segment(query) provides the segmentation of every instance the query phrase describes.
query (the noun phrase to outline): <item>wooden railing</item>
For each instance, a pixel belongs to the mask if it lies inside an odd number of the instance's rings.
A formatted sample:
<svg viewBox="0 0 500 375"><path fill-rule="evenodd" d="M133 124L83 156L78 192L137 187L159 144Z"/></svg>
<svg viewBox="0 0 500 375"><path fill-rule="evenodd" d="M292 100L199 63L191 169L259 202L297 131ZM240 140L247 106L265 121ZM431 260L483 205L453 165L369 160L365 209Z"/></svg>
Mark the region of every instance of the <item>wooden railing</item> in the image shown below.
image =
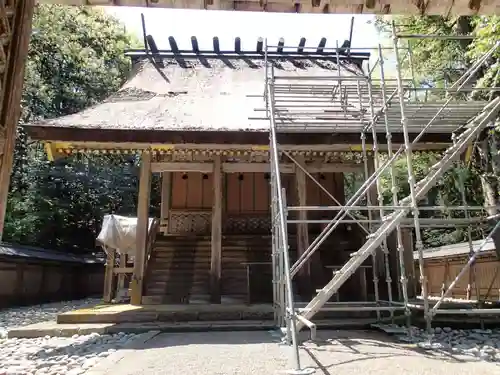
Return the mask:
<svg viewBox="0 0 500 375"><path fill-rule="evenodd" d="M144 265L143 275L145 275L147 270L148 263L151 255L154 243L159 229L160 222L161 221L157 219L153 219L150 230L149 229L146 246L146 251Z"/></svg>
<svg viewBox="0 0 500 375"><path fill-rule="evenodd" d="M113 299L115 293L114 286L114 281L115 277L118 277L117 289L120 289L124 287L125 275L133 274L134 268L133 266L127 267L127 257L122 254L120 257L120 264L117 268L117 253L115 249L107 248L107 249L103 246L107 254L106 268L105 275L103 298L105 303L110 303ZM149 229L146 246L146 250L143 275L147 269L147 266L159 227L159 220L155 218Z"/></svg>

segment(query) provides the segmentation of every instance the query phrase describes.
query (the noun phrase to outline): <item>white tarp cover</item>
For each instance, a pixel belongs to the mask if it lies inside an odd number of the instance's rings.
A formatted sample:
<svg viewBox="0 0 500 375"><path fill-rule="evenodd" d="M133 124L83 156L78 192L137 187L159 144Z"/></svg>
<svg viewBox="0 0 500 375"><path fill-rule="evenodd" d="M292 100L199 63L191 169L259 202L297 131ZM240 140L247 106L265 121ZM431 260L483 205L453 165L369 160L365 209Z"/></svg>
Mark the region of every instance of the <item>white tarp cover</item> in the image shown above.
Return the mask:
<svg viewBox="0 0 500 375"><path fill-rule="evenodd" d="M127 217L111 214L109 215L105 215L103 221L101 230L97 238L98 242L103 245L105 249L110 248L115 249L120 254L126 254L130 256L135 256L136 250L136 241L137 217ZM154 218L149 218L148 227L148 233L150 231L154 221Z"/></svg>

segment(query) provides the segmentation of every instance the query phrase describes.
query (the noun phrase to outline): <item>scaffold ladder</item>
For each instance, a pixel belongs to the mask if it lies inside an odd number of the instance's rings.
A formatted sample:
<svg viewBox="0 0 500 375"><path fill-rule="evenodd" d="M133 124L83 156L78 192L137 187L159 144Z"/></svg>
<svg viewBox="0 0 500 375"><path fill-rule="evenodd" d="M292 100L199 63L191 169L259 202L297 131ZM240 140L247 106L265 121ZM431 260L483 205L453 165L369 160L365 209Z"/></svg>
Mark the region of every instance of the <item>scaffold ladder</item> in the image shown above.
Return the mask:
<svg viewBox="0 0 500 375"><path fill-rule="evenodd" d="M331 280L311 301L298 315L308 321L317 313L362 264L381 244L386 237L395 229L414 207L415 202L423 198L435 184L440 177L452 166L454 161L458 158L475 139L481 131L487 127L500 111L500 97L491 102L473 119L465 126L465 130L456 138L456 142L445 151L442 159L432 167L427 176L416 183L414 197L410 195L400 201L401 209L383 217L381 226L376 231L368 236L366 242L357 252L353 253L351 258L335 275ZM304 327L303 319L297 319L296 327L297 331Z"/></svg>

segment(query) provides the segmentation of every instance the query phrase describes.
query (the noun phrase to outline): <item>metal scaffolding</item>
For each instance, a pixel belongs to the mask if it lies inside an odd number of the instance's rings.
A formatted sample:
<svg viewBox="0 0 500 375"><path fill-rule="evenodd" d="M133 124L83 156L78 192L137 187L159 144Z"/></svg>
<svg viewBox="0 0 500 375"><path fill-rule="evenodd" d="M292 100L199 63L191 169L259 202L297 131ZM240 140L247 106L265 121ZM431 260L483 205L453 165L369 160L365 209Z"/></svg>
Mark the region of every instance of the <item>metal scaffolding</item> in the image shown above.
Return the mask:
<svg viewBox="0 0 500 375"><path fill-rule="evenodd" d="M384 311L391 320L397 312L406 314L408 326L412 309L421 309L420 305L410 303L405 265L402 228L409 227L414 231L424 315L429 329L433 316L442 312L439 308L460 277L471 267L475 258L500 225L498 223L478 249L473 249L470 229L468 233L471 252L470 261L434 305L430 306L423 260L422 227L468 226L486 221L486 207L468 206L463 187L461 191L462 201L460 206L417 206L446 171L461 163L460 157L494 121L500 111L500 97L487 101L461 100L458 94L469 93L475 90L500 91L497 87L485 88L470 87L470 82L475 74L500 47L499 41L451 86L445 89L423 88L415 87L415 78L403 79L401 71L404 59L412 57L410 48L402 57L399 41L405 35L398 35L393 24L393 50L396 56L396 80L387 79L384 64L383 48L378 45L378 59L373 66L357 73L342 74L342 65L338 63L337 74L321 76L277 74L272 62L267 60L267 51L275 46L265 46L266 82L265 88L266 114L270 121L270 154L272 198L273 270L273 290L276 322L286 330L287 343L293 344L295 356L295 372L301 373L297 333L304 327L309 327L313 337L317 326L311 321L319 311L373 311L379 320ZM359 189L342 205L288 152L278 144L279 133L345 133L359 132L361 141L361 158L364 180ZM329 283L306 305L294 303L293 278L330 234L342 223L355 223L366 236L366 241L341 268L335 270ZM331 198L333 206L287 206L286 193L281 182L280 162L288 158ZM416 182L412 152L424 135L432 133L451 134L450 143L425 177ZM371 256L373 271L373 287L375 300L358 302L329 302L339 289ZM293 265L289 255L287 224L314 223L326 223L323 230L297 258ZM399 200L395 164L400 159L405 159L410 192L407 197ZM327 211L335 213L332 220L290 220L288 213L294 211ZM429 219L418 216L423 210L464 212L464 218ZM388 235L395 231L398 270L391 269L389 260ZM384 204L381 176L388 173L392 205ZM422 100L418 92L443 92L447 99L436 101ZM394 301L392 277L398 275L401 301ZM388 301L380 300L380 274L384 274ZM477 314L484 313L483 309L447 310L452 313ZM403 143L396 146L392 140L395 133L402 135ZM409 38L441 37L406 35ZM377 68L380 79L371 78ZM336 62L340 62L338 45ZM376 270L382 264L384 269Z"/></svg>

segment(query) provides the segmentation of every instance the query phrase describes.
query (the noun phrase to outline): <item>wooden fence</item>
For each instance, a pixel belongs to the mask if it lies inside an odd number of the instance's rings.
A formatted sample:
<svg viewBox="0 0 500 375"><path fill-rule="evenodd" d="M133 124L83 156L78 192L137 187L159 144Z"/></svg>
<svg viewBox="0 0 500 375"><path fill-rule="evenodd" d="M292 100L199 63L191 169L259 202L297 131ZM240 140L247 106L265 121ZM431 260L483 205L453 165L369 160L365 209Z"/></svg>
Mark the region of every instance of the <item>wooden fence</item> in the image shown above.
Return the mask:
<svg viewBox="0 0 500 375"><path fill-rule="evenodd" d="M479 295L480 300L495 301L500 301L500 262L496 252L494 244L491 240L483 249L478 256L472 266L460 279L448 296L452 298L477 300ZM430 296L439 297L448 287L468 262L470 249L469 244L464 243L432 249L430 249L424 252L424 262L428 288ZM418 276L418 255L414 254L416 273ZM473 245L475 250L479 247L482 241L474 241Z"/></svg>
<svg viewBox="0 0 500 375"><path fill-rule="evenodd" d="M0 308L84 298L90 296L102 296L104 277L104 263L96 258L84 258L65 253L36 248L13 245L0 244Z"/></svg>

